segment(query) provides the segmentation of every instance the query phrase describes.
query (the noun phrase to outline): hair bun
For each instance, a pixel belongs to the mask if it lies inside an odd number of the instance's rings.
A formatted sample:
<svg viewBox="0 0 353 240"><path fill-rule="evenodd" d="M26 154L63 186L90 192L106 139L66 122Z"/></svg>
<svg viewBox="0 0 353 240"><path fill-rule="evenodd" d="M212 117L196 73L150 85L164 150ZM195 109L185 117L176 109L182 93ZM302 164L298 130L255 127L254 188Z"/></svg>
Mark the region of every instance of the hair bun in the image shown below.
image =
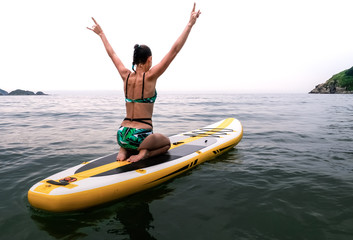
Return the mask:
<svg viewBox="0 0 353 240"><path fill-rule="evenodd" d="M134 49L136 49L140 47L140 45L139 44L135 44Z"/></svg>

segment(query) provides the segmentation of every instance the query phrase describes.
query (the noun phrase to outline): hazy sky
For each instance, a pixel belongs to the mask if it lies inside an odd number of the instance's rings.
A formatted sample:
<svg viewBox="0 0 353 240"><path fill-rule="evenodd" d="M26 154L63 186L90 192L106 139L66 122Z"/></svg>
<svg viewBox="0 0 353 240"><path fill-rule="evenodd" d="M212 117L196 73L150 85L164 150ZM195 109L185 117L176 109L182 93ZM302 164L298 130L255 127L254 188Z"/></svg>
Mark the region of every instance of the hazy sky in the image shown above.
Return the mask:
<svg viewBox="0 0 353 240"><path fill-rule="evenodd" d="M215 90L220 91L275 93L282 92L305 93L311 90L314 86L327 80L334 74L353 66L353 29L352 0L199 0L196 5L202 12L184 47L170 67L160 79L157 85L158 90L199 91ZM0 2L1 41L0 48L0 88L9 91L20 89L36 91L71 90L122 90L122 82L118 73L107 54L99 37L85 28L92 25L92 15L102 27L114 49L127 68L131 67L133 47L136 43L149 45L152 50L154 63L159 62L169 49L187 24L194 1L186 0L169 1L165 0L136 0L132 1L106 0L95 1L83 0L13 0Z"/></svg>

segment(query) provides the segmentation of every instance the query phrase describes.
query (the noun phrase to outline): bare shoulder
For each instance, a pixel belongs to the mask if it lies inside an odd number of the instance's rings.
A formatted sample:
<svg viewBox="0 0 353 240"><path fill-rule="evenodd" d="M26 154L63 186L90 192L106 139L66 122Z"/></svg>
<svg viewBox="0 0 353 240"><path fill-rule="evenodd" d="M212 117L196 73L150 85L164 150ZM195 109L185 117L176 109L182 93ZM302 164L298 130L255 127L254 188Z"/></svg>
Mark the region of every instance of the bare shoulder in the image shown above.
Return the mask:
<svg viewBox="0 0 353 240"><path fill-rule="evenodd" d="M145 80L149 82L156 82L159 76L154 70L154 68L151 68L150 70L145 73Z"/></svg>
<svg viewBox="0 0 353 240"><path fill-rule="evenodd" d="M130 70L126 69L120 73L120 75L123 81L125 82L129 75L131 75L132 72Z"/></svg>

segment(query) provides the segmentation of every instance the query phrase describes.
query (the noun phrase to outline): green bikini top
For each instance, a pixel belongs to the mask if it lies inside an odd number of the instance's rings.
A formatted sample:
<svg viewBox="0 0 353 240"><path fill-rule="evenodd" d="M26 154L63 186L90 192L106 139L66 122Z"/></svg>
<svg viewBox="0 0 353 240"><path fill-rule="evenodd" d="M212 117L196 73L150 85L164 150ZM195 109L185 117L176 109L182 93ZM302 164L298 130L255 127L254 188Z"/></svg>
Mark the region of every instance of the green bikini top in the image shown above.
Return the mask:
<svg viewBox="0 0 353 240"><path fill-rule="evenodd" d="M156 100L157 96L157 92L155 89L155 93L153 97L145 98L144 97L144 88L145 76L145 72L143 75L142 93L142 95L140 99L129 99L127 96L128 80L130 76L131 73L130 72L126 80L125 98L125 102L129 102L144 103L154 103Z"/></svg>

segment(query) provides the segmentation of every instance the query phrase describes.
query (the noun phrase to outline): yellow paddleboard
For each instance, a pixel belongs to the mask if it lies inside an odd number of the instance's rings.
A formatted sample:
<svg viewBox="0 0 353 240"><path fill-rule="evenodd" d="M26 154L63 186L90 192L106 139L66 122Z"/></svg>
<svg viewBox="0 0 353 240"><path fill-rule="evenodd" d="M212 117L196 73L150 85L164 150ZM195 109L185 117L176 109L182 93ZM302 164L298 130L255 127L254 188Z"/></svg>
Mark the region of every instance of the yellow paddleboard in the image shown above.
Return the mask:
<svg viewBox="0 0 353 240"><path fill-rule="evenodd" d="M33 207L49 211L58 212L72 211L87 208L118 199L157 185L170 179L186 171L231 149L240 142L243 134L243 129L241 123L236 119L232 118L228 118L203 128L169 137L172 145L168 153L134 163L116 161L116 153L99 158L76 166L53 175L33 185L28 192L28 200Z"/></svg>

